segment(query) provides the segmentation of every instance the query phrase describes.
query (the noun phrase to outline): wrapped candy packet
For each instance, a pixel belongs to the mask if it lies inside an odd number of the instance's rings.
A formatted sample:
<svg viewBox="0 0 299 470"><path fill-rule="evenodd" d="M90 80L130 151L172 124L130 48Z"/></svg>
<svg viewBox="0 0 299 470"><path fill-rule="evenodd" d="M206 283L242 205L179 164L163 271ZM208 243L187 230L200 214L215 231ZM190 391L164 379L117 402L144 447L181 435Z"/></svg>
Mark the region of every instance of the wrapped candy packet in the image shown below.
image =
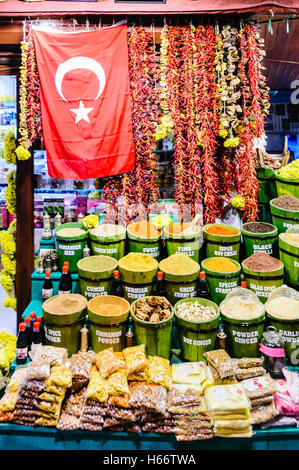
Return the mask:
<svg viewBox="0 0 299 470"><path fill-rule="evenodd" d="M188 405L192 404L193 405L201 403L203 400L202 394L203 392L201 385L179 384L173 384L170 389L168 396L167 404L168 408L175 406L182 405Z"/></svg>
<svg viewBox="0 0 299 470"><path fill-rule="evenodd" d="M161 357L155 356L148 356L148 362L147 377L148 383L158 384L164 387L169 391L172 383L171 376L170 362L166 359Z"/></svg>
<svg viewBox="0 0 299 470"><path fill-rule="evenodd" d="M90 399L101 402L105 402L108 398L108 396L107 381L101 377L100 373L96 371L91 372L91 376L86 392L86 399Z"/></svg>
<svg viewBox="0 0 299 470"><path fill-rule="evenodd" d="M120 356L116 355L113 351L113 348L109 348L99 352L95 357L95 363L102 377L106 378L113 373L119 371L117 370L122 369L125 367L125 363L124 356L122 360Z"/></svg>
<svg viewBox="0 0 299 470"><path fill-rule="evenodd" d="M67 349L63 348L45 345L38 345L30 352L30 356L32 361L40 362L43 361L49 362L51 366L56 365L64 365L68 359L68 354Z"/></svg>
<svg viewBox="0 0 299 470"><path fill-rule="evenodd" d="M145 354L145 345L139 345L131 347L123 349L123 353L125 358L125 366L128 377L135 373L143 371L148 365L148 361Z"/></svg>
<svg viewBox="0 0 299 470"><path fill-rule="evenodd" d="M131 407L136 408L140 408L142 407L162 414L166 414L167 396L167 389L159 385L155 385L147 384L143 382L130 382L129 387L130 398L129 403Z"/></svg>
<svg viewBox="0 0 299 470"><path fill-rule="evenodd" d="M175 383L196 384L200 385L207 377L206 374L206 365L201 361L199 362L178 363L172 365L172 382Z"/></svg>
<svg viewBox="0 0 299 470"><path fill-rule="evenodd" d="M251 413L252 423L256 425L258 424L265 423L271 420L277 416L279 414L273 401L272 403L265 405L258 406L251 409Z"/></svg>
<svg viewBox="0 0 299 470"><path fill-rule="evenodd" d="M215 350L204 353L204 356L210 366L211 364L217 372L220 378L225 378L234 375L236 367L231 357L227 354L225 350L219 349L220 350Z"/></svg>
<svg viewBox="0 0 299 470"><path fill-rule="evenodd" d="M245 392L247 397L251 399L274 394L277 390L277 386L274 381L269 374L265 374L265 375L252 378L245 379L240 382Z"/></svg>
<svg viewBox="0 0 299 470"><path fill-rule="evenodd" d="M129 389L128 385L127 376L125 369L121 369L112 374L106 379L107 381L107 391L108 395L118 395L116 394L124 395L129 394Z"/></svg>

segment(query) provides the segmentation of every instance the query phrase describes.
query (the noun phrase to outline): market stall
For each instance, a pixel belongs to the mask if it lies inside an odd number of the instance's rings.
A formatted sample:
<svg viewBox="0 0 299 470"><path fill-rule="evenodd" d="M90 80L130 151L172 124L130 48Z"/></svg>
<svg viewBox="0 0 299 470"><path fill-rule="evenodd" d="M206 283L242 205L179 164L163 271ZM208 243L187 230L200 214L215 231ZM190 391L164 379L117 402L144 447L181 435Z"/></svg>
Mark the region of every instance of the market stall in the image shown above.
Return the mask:
<svg viewBox="0 0 299 470"><path fill-rule="evenodd" d="M97 17L65 18L22 23L18 134L7 137L4 157L17 164L17 174L9 174L8 206L17 217L1 236L3 268L0 279L18 313L18 344L11 337L7 354L3 338L3 395L0 401L0 443L7 449L24 449L29 439L33 449L142 449L147 450L214 449L298 449L298 388L299 255L298 160L294 160L286 148L278 159L260 149L271 104L264 65L265 41L257 23L249 16L198 16L192 1L185 11L178 10L178 2L172 2L171 13L190 14L190 18L144 20L99 22ZM52 185L46 197L33 199L33 166L38 166L36 195L41 194L45 185ZM91 5L86 13L112 13L105 2ZM27 4L22 14L47 12L46 1L38 11L38 4ZM27 226L35 211L38 232ZM131 5L126 14L140 14L139 8ZM54 7L53 14L61 14L62 5ZM161 4L160 14L171 11ZM6 15L15 4L7 2ZM16 349L16 359L12 353L11 343ZM116 13L122 16L122 5Z"/></svg>

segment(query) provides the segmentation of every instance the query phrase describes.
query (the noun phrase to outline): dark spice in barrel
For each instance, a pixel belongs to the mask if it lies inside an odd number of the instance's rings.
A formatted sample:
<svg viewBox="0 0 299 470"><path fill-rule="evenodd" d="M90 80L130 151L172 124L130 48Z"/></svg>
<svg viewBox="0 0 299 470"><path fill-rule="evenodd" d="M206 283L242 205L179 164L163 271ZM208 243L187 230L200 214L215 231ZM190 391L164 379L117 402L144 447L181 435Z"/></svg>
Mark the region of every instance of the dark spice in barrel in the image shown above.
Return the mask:
<svg viewBox="0 0 299 470"><path fill-rule="evenodd" d="M285 194L287 195L284 195L280 196L272 201L272 204L283 209L295 211L299 211L299 198L295 197L296 196Z"/></svg>
<svg viewBox="0 0 299 470"><path fill-rule="evenodd" d="M165 297L155 296L144 298L138 300L135 313L136 317L144 321L154 322L158 322L166 319L170 317L172 312L171 309L171 305L169 301Z"/></svg>
<svg viewBox="0 0 299 470"><path fill-rule="evenodd" d="M253 222L251 223L247 223L244 227L245 230L249 232L256 233L268 233L273 231L275 229L269 225L265 223L259 222Z"/></svg>
<svg viewBox="0 0 299 470"><path fill-rule="evenodd" d="M281 261L263 252L259 252L252 255L245 260L243 262L243 266L248 269L250 270L257 271L272 271L281 268L283 264Z"/></svg>

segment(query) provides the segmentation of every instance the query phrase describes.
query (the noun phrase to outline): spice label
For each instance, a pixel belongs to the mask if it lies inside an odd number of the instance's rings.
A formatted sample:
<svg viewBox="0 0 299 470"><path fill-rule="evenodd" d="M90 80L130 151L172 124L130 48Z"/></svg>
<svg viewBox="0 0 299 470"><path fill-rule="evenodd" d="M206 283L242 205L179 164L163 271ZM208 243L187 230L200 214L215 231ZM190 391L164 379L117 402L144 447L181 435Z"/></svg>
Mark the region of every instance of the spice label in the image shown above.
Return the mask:
<svg viewBox="0 0 299 470"><path fill-rule="evenodd" d="M59 249L60 249L64 251L64 255L70 256L75 255L75 251L77 250L81 250L81 245L62 245L60 244L58 245Z"/></svg>
<svg viewBox="0 0 299 470"><path fill-rule="evenodd" d="M191 257L195 256L195 254L194 249L190 246L182 246L177 248L176 254L181 253L185 254L187 256Z"/></svg>
<svg viewBox="0 0 299 470"><path fill-rule="evenodd" d="M293 226L294 225L289 223L283 222L283 227L289 228Z"/></svg>
<svg viewBox="0 0 299 470"><path fill-rule="evenodd" d="M57 343L61 343L61 331L57 330L52 330L46 326L44 327L45 331L45 336L48 341Z"/></svg>
<svg viewBox="0 0 299 470"><path fill-rule="evenodd" d="M266 253L270 255L273 254L273 245L271 244L267 244L269 245L253 245L253 253L265 252Z"/></svg>
<svg viewBox="0 0 299 470"><path fill-rule="evenodd" d="M283 329L279 330L279 334L281 335L284 342L291 343L299 343L299 331L297 330L281 330Z"/></svg>
<svg viewBox="0 0 299 470"><path fill-rule="evenodd" d="M100 295L108 295L108 292L106 291L104 286L92 287L94 286L87 286L84 294L86 298L87 297L92 298L96 297Z"/></svg>
<svg viewBox="0 0 299 470"><path fill-rule="evenodd" d="M237 331L233 329L232 328L232 333L234 338L234 342L240 344L254 344L258 342L258 331L248 332Z"/></svg>
<svg viewBox="0 0 299 470"><path fill-rule="evenodd" d="M128 298L133 299L138 299L147 295L148 291L148 289L147 287L139 288L134 288L124 285L124 289Z"/></svg>
<svg viewBox="0 0 299 470"><path fill-rule="evenodd" d="M214 255L217 256L223 256L228 257L233 256L237 256L238 252L238 251L233 249L233 246L220 246L219 245L218 250L214 250Z"/></svg>
<svg viewBox="0 0 299 470"><path fill-rule="evenodd" d="M113 254L117 253L117 248L106 248L94 247L94 251L101 254Z"/></svg>
<svg viewBox="0 0 299 470"><path fill-rule="evenodd" d="M218 287L215 288L215 292L223 294L228 294L233 288L238 286L237 280L232 282L220 282L218 283Z"/></svg>
<svg viewBox="0 0 299 470"><path fill-rule="evenodd" d="M116 344L120 343L120 338L122 335L122 331L110 332L103 331L99 330L96 330L96 332L97 338L99 343L106 344Z"/></svg>
<svg viewBox="0 0 299 470"><path fill-rule="evenodd" d="M188 287L180 287L179 290L174 292L174 297L181 298L181 299L185 298L196 297L197 295L197 291L196 286L192 286Z"/></svg>
<svg viewBox="0 0 299 470"><path fill-rule="evenodd" d="M294 267L299 267L299 262L294 261Z"/></svg>
<svg viewBox="0 0 299 470"><path fill-rule="evenodd" d="M250 289L254 290L257 296L260 297L268 297L271 292L278 286L275 285L269 286L255 285L254 283L250 283Z"/></svg>
<svg viewBox="0 0 299 470"><path fill-rule="evenodd" d="M151 256L154 258L156 258L160 256L160 253L159 246L154 246L156 247L143 247L143 248L142 252Z"/></svg>
<svg viewBox="0 0 299 470"><path fill-rule="evenodd" d="M211 339L203 340L193 340L189 338L183 337L183 342L184 342L190 345L197 346L207 346L211 344L212 343Z"/></svg>

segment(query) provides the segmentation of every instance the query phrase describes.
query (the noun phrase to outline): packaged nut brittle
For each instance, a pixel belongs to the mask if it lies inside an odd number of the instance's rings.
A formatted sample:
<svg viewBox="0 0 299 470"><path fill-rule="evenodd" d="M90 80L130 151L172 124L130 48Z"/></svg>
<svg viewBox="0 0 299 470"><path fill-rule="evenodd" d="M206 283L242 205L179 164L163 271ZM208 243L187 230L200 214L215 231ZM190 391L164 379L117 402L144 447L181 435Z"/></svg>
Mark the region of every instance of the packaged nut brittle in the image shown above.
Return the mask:
<svg viewBox="0 0 299 470"><path fill-rule="evenodd" d="M111 374L107 379L107 389L108 395L119 395L117 394L124 395L129 394L129 389L128 385L127 376L125 369L121 369Z"/></svg>
<svg viewBox="0 0 299 470"><path fill-rule="evenodd" d="M250 367L252 368L242 369L241 368L236 370L235 376L237 380L240 380L253 377L264 375L266 372L266 370L262 367Z"/></svg>
<svg viewBox="0 0 299 470"><path fill-rule="evenodd" d="M239 383L241 383L247 397L251 399L274 394L277 390L277 386L275 382L271 377L270 374L265 374L265 375L253 378L244 379Z"/></svg>
<svg viewBox="0 0 299 470"><path fill-rule="evenodd" d="M48 380L48 385L53 384L59 387L67 388L71 386L72 382L72 375L70 369L64 366L58 366L60 365L51 367L50 376Z"/></svg>
<svg viewBox="0 0 299 470"><path fill-rule="evenodd" d="M263 357L259 358L243 358L233 359L233 361L237 367L237 368L242 369L246 369L256 367L261 367L263 364Z"/></svg>
<svg viewBox="0 0 299 470"><path fill-rule="evenodd" d="M102 377L106 378L113 373L125 367L125 363L124 356L122 360L120 356L116 355L113 351L113 348L109 348L99 352L95 357L95 363Z"/></svg>
<svg viewBox="0 0 299 470"><path fill-rule="evenodd" d="M128 377L135 373L143 371L148 365L148 361L145 354L145 345L139 345L131 347L123 349L123 353L125 358L125 366Z"/></svg>
<svg viewBox="0 0 299 470"><path fill-rule="evenodd" d="M251 409L251 416L253 424L259 424L267 422L276 417L279 413L276 408L274 402L271 403L266 405L264 405L258 406Z"/></svg>
<svg viewBox="0 0 299 470"><path fill-rule="evenodd" d="M124 408L128 408L130 407L129 403L130 395L128 394L122 394L118 395L110 395L108 399L108 404L112 406L115 406Z"/></svg>
<svg viewBox="0 0 299 470"><path fill-rule="evenodd" d="M220 378L224 378L229 376L234 375L236 367L231 357L227 354L225 350L219 349L220 350L215 350L204 353L204 356L210 366L211 364L217 372L219 374Z"/></svg>
<svg viewBox="0 0 299 470"><path fill-rule="evenodd" d="M166 388L159 385L149 384L142 382L130 382L129 386L130 398L129 403L131 407L136 408L143 408L151 410L162 414L166 414L167 398L167 392Z"/></svg>
<svg viewBox="0 0 299 470"><path fill-rule="evenodd" d="M148 383L152 383L164 386L168 391L170 388L172 383L171 378L171 374L170 361L164 358L157 356L149 356L148 359L149 363L147 371Z"/></svg>
<svg viewBox="0 0 299 470"><path fill-rule="evenodd" d="M37 345L34 349L30 354L32 361L38 361L36 362L45 361L49 362L51 366L56 365L64 365L68 358L68 354L67 349L54 346L42 345Z"/></svg>
<svg viewBox="0 0 299 470"><path fill-rule="evenodd" d="M190 405L190 404L195 405L203 402L202 392L203 392L201 385L181 384L173 384L169 390L167 403L168 409L175 406Z"/></svg>

